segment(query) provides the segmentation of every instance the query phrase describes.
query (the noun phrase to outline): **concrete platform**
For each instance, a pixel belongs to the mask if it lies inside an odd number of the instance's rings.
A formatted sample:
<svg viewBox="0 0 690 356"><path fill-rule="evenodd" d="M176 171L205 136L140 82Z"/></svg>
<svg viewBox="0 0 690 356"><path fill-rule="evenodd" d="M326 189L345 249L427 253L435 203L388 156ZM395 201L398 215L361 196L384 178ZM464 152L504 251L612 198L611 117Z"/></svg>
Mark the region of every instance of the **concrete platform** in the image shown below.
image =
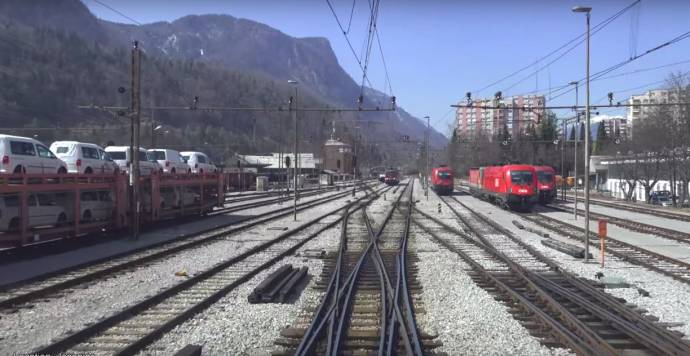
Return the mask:
<svg viewBox="0 0 690 356"><path fill-rule="evenodd" d="M630 220L637 222L660 227L686 233L690 232L690 222L683 221L651 215L643 213L634 212L626 210L619 210L614 208L601 206L594 204L590 204L590 211L618 218ZM570 209L571 211L574 206L574 203L563 203L558 205ZM584 204L579 202L578 207L580 209L584 209Z"/></svg>
<svg viewBox="0 0 690 356"><path fill-rule="evenodd" d="M608 236L649 250L654 252L678 259L690 262L690 245L685 244L655 236L631 231L614 225L608 225ZM527 224L525 220L520 219L517 213L505 211L493 205L468 195L458 195L456 198L476 210L498 222L504 227L516 234L532 234L526 231L518 229L512 222L512 220L517 220ZM584 219L578 216L578 221L574 220L572 213L554 212L543 213L543 215L549 216L571 225L579 227L584 227ZM599 240L597 236L598 225L596 221L590 221L590 231L592 231L592 238ZM551 237L567 243L573 243L573 240L565 237L561 237L556 234L551 234Z"/></svg>
<svg viewBox="0 0 690 356"><path fill-rule="evenodd" d="M232 215L220 215L204 218L188 223L177 225L142 233L138 240L127 238L112 240L98 244L66 252L8 264L0 267L0 287L12 283L37 277L41 275L86 263L149 246L162 242L172 240L182 236L225 225L229 223L237 223L249 215L234 214Z"/></svg>
<svg viewBox="0 0 690 356"><path fill-rule="evenodd" d="M608 229L608 236L627 243L664 255L681 260L690 261L690 245L652 235L640 233L609 224ZM573 214L560 212L549 212L540 214L557 219L562 222L571 225L579 227L584 227L584 218L580 216L575 221ZM596 220L590 220L590 231L594 234L590 235L595 239L598 239L597 235L598 225Z"/></svg>

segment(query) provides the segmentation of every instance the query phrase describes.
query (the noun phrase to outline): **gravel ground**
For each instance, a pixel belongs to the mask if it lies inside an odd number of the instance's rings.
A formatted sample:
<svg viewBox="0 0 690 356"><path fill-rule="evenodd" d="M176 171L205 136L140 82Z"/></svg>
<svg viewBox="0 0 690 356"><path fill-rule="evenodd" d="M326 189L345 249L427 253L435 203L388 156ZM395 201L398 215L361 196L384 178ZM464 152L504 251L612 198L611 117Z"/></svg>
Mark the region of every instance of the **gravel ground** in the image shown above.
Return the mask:
<svg viewBox="0 0 690 356"><path fill-rule="evenodd" d="M236 255L282 232L275 230L268 230L269 225L262 225L236 236L194 249L128 272L123 272L117 276L93 283L84 289L44 303L37 303L32 309L21 309L16 313L0 316L0 340L2 344L1 350L10 354L28 351L71 333L118 311L179 282L185 277L176 277L174 272L185 271L191 275L206 269L231 256ZM352 198L350 196L298 214L298 222L293 222L291 217L287 217L271 223L271 226L285 226L291 228L338 206Z"/></svg>
<svg viewBox="0 0 690 356"><path fill-rule="evenodd" d="M541 237L524 230L520 230L510 222L516 219L526 226L542 230L542 228L520 218L517 214L503 210L495 206L469 196L459 196L458 199L481 212L502 224L506 228L553 260L560 264L564 269L579 276L592 280L597 272L601 272L608 277L619 277L632 284L632 288L606 288L607 292L615 296L624 298L629 302L647 310L653 315L659 317L661 322L681 322L684 326L672 328L690 336L690 286L644 268L626 262L612 256L606 256L605 266L603 270L598 263L594 262L586 264L580 260L552 249L548 248L540 243ZM571 243L575 241L559 235L552 231L548 233L554 238ZM595 247L590 247L590 251L597 262L600 250ZM642 288L650 293L650 297L643 297L636 288Z"/></svg>
<svg viewBox="0 0 690 356"><path fill-rule="evenodd" d="M305 250L330 250L337 246L340 235L340 224L302 246L295 256L290 256L240 286L209 308L174 329L141 353L143 355L170 355L188 344L203 345L203 355L246 355L269 354L274 348L273 341L278 338L281 330L291 324L304 307L317 304L321 293L312 288L322 270L323 260L316 258L299 257ZM292 304L249 304L247 298L253 288L277 268L290 262L296 268L307 265L311 279L307 286L296 301Z"/></svg>
<svg viewBox="0 0 690 356"><path fill-rule="evenodd" d="M414 237L411 246L419 255L418 270L418 278L424 289L422 299L427 313L418 316L419 328L432 334L438 334L443 346L437 350L453 355L560 355L571 354L567 349L548 349L532 336L509 314L505 305L493 299L491 295L476 285L465 272L469 267L455 254L428 239L426 232L413 226ZM444 209L438 214L437 205L440 201L435 194L430 193L428 202L423 195L423 189L415 189L415 196L420 200L417 207L447 222L457 225L451 211ZM445 233L446 238L453 239L452 235Z"/></svg>

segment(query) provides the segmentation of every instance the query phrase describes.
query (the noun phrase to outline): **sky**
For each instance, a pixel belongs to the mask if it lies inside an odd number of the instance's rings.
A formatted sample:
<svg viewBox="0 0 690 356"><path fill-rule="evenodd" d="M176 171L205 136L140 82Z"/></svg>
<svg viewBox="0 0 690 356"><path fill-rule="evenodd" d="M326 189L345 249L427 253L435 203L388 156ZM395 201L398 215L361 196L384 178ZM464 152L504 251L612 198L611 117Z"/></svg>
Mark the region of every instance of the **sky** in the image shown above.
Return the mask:
<svg viewBox="0 0 690 356"><path fill-rule="evenodd" d="M449 106L463 100L466 92L472 92L472 98L492 97L499 90L506 96L537 92L546 96L547 105L573 105L575 93L553 92L549 98L549 91L585 77L586 50L582 43L557 59L568 47L545 59L540 59L585 32L587 19L584 14L570 11L574 5L592 6L591 23L592 28L635 2L631 0L519 0L466 1L460 0L381 0L377 26L393 94L397 97L398 104L417 117L430 116L433 127L447 135L454 124L454 110ZM132 23L128 19L98 3L103 3L141 23L169 21L191 14L225 14L264 23L294 37L324 37L328 39L342 67L360 84L362 72L326 0L82 0L97 17L115 22ZM591 36L591 73L595 73L643 53L689 31L690 0L641 0L640 2ZM590 103L605 104L607 92L614 92L614 101L624 101L628 96L663 86L670 73L690 73L690 37L637 59L591 83ZM339 20L348 31L348 37L358 57L362 56L368 28L369 2L360 0L329 0ZM387 92L388 87L379 49L376 45L372 48L368 76L374 88ZM486 86L526 66L523 72L481 91ZM600 114L624 114L624 109L602 109ZM583 85L579 90L579 102L584 104L585 90ZM570 116L570 110L559 110L558 116Z"/></svg>

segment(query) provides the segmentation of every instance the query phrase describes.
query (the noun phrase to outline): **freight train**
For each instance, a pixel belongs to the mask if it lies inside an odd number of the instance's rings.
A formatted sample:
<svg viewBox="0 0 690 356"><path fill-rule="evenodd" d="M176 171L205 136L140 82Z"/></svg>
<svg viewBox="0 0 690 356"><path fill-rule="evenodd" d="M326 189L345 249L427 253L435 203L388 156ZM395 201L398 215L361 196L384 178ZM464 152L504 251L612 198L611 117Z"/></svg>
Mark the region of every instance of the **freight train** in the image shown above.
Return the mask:
<svg viewBox="0 0 690 356"><path fill-rule="evenodd" d="M556 178L555 171L552 167L546 166L536 166L535 168L536 170L538 183L538 199L540 203L545 205L553 202L556 196Z"/></svg>
<svg viewBox="0 0 690 356"><path fill-rule="evenodd" d="M441 166L433 168L431 172L431 182L432 188L437 194L442 195L449 195L453 193L454 187L453 174L452 169L442 164Z"/></svg>
<svg viewBox="0 0 690 356"><path fill-rule="evenodd" d="M0 248L20 246L57 239L74 237L96 232L122 230L128 229L132 223L133 200L129 177L123 174L34 174L12 173L0 175ZM204 215L217 206L222 207L224 203L224 184L226 177L219 173L190 174L180 175L163 174L153 171L150 175L139 177L140 195L138 213L142 226L162 220L194 215Z"/></svg>
<svg viewBox="0 0 690 356"><path fill-rule="evenodd" d="M531 210L534 204L538 201L537 178L537 172L534 166L528 165L506 165L502 166L494 166L474 168L470 169L469 176L469 188L471 194L480 198L485 199L505 208L516 210Z"/></svg>

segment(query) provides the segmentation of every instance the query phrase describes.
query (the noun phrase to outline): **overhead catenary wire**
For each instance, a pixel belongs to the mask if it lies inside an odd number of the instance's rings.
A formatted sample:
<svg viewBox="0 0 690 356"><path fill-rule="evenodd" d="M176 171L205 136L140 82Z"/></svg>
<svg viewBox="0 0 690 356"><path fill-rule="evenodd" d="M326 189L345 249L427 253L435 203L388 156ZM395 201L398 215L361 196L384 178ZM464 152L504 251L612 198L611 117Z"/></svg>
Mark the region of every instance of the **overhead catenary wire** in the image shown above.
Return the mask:
<svg viewBox="0 0 690 356"><path fill-rule="evenodd" d="M330 1L331 0L326 0L330 10L338 25L348 45L348 46L352 53L361 70L362 70L363 76L372 88L373 88L368 78L365 70L361 60L357 54L348 36L348 33L343 26L335 10Z"/></svg>
<svg viewBox="0 0 690 356"><path fill-rule="evenodd" d="M607 74L624 66L630 63L668 46L672 45L690 37L690 30L668 41L662 43L636 56L623 61L609 67L593 74L589 82L598 80ZM570 85L570 89L552 97L552 100L562 96L573 91L574 87ZM582 78L578 80L578 83L586 79ZM559 90L553 91L555 92Z"/></svg>
<svg viewBox="0 0 690 356"><path fill-rule="evenodd" d="M542 67L538 67L535 71L512 84L506 88L501 91L506 92L509 90L522 83L526 80L538 74L542 70L549 67L556 62L572 51L586 41L586 33L580 36L583 37L572 46ZM628 10L632 8L636 4L640 2L638 1L621 10L617 13L592 28L591 35L589 36L593 36L603 29L619 17ZM549 96L552 94L549 92Z"/></svg>
<svg viewBox="0 0 690 356"><path fill-rule="evenodd" d="M489 88L529 69L537 63L542 61L561 51L562 49L579 40L583 40L586 35L586 31L578 36L545 55L535 61L481 88L473 91L471 93L478 94ZM598 24L593 26L592 30L597 30L600 26L604 26L614 19L618 17L640 2L642 0L636 0L615 14Z"/></svg>
<svg viewBox="0 0 690 356"><path fill-rule="evenodd" d="M91 0L99 4L104 7L105 7L114 12L118 14L124 18L140 26L144 25L140 22L127 15L120 11L106 4L99 0Z"/></svg>

